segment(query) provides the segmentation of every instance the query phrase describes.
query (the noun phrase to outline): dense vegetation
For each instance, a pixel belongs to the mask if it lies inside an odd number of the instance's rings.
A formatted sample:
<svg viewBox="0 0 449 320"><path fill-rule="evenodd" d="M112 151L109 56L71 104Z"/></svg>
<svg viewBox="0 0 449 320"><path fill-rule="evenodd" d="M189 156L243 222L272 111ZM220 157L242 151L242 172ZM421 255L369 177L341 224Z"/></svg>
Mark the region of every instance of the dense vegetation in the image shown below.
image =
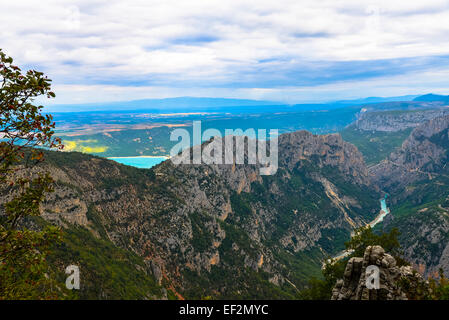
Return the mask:
<svg viewBox="0 0 449 320"><path fill-rule="evenodd" d="M46 257L50 246L60 238L59 229L53 226L48 226L41 230L34 230L25 226L24 221L28 218L40 215L39 207L44 198L45 194L52 191L52 180L47 172L36 170L32 175L24 173L24 169L36 168L37 163L43 161L43 153L37 148L29 149L35 147L61 148L60 140L53 137L55 125L51 116L42 114L42 106L33 105L34 99L41 96L50 98L56 96L51 90L51 80L39 72L32 70L22 73L21 69L13 64L13 59L9 57L0 49L0 134L2 138L0 142L0 191L3 201L0 205L0 299L44 299L57 297L60 293L51 278L46 277L47 268Z"/></svg>
<svg viewBox="0 0 449 320"><path fill-rule="evenodd" d="M96 238L91 231L83 227L73 225L63 230L63 241L52 248L53 254L48 257L58 283L64 283L67 276L63 271L66 266L74 264L80 268L80 289L71 293L73 298L82 299L161 299L165 294L173 298L170 292L162 289L156 282L153 276L148 274L147 267L142 258L130 251L119 248L111 242L102 238Z"/></svg>
<svg viewBox="0 0 449 320"><path fill-rule="evenodd" d="M353 144L357 147L364 157L365 161L368 165L373 165L388 157L389 154L401 146L403 142L409 135L412 130L412 128L396 132L365 131L357 129L353 123L340 132L344 140Z"/></svg>

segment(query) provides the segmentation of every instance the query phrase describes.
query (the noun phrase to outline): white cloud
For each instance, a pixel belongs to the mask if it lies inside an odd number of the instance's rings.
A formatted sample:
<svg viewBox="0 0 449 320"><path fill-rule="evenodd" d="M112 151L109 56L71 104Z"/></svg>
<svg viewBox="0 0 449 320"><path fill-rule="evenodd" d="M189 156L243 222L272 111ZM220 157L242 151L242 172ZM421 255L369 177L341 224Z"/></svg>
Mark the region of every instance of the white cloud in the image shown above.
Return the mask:
<svg viewBox="0 0 449 320"><path fill-rule="evenodd" d="M220 92L232 94L233 89L211 89L227 83L229 88L260 68L260 61L270 61L281 70L291 63L312 63L326 61L359 61L449 55L449 7L447 1L439 0L414 1L392 0L370 1L258 0L207 1L141 0L118 1L94 0L63 1L59 0L17 0L1 2L0 21L0 46L21 65L33 66L46 72L60 88L82 87L96 96L89 99L112 100L116 95L121 97L134 80L152 82L134 90L135 94L144 95L145 88L172 88L162 91L178 96L188 94L189 90L209 96ZM58 102L69 102L77 97L64 94L58 94ZM111 81L113 90L107 90L98 97L98 88ZM238 89L236 94L254 94L249 82L246 89ZM301 89L314 92L323 86L306 86ZM286 92L287 88L274 87L272 92ZM146 96L157 96L157 91L147 90ZM176 82L182 80L183 84L169 85L170 81Z"/></svg>

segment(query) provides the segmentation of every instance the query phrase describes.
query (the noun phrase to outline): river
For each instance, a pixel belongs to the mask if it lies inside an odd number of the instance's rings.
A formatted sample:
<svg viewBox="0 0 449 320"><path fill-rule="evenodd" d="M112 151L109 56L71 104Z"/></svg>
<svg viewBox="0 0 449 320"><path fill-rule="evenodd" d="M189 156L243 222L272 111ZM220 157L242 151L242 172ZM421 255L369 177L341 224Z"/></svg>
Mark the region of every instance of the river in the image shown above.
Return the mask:
<svg viewBox="0 0 449 320"><path fill-rule="evenodd" d="M388 215L390 211L386 204L386 201L388 194L385 194L384 198L380 200L380 204L381 208L379 214L368 224L366 224L371 226L371 228L372 228L380 222L383 221L384 217ZM354 250L345 250L331 258L332 260L337 261L350 255L353 251ZM352 238L353 234L352 232L351 236Z"/></svg>

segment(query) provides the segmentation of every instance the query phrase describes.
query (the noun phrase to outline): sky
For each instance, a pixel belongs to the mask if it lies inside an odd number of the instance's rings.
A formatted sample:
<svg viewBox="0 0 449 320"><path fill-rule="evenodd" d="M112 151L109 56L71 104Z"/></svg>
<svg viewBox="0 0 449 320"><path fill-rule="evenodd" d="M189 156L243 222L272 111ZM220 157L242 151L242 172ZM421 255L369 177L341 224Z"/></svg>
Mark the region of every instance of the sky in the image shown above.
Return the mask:
<svg viewBox="0 0 449 320"><path fill-rule="evenodd" d="M318 102L374 96L393 96L430 93L449 94L449 1L437 0L382 0L374 1L352 0L218 0L161 0L106 0L13 0L0 0L0 47L24 69L35 69L43 72L53 79L53 88L57 96L51 103L68 104L186 96L240 98L279 101L289 103Z"/></svg>

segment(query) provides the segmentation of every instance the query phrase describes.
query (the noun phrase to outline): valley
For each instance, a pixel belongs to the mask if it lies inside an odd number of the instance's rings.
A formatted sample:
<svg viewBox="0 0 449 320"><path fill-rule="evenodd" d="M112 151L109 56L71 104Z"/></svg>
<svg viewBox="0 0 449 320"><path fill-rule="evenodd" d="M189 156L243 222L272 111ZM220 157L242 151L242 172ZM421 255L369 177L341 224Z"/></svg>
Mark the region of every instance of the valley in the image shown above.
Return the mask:
<svg viewBox="0 0 449 320"><path fill-rule="evenodd" d="M50 196L43 206L44 218L67 228L91 233L94 237L135 253L145 261L147 273L151 274L159 285L171 290L172 294L193 298L212 296L216 298L265 297L294 298L310 276L319 276L321 259L338 251L355 225L362 226L377 215L379 195L369 182L368 174L360 154L352 145L346 143L337 135L315 136L305 130L280 136L281 163L277 175L261 177L254 166L209 165L175 166L168 160L148 170L124 166L108 160L77 153L48 153L47 168L56 179L56 197ZM88 268L84 259L78 261L82 268Z"/></svg>
<svg viewBox="0 0 449 320"><path fill-rule="evenodd" d="M373 228L378 224L383 221L383 220L390 212L386 204L387 195L386 194L384 198L380 200L380 210L378 215L370 222L365 225L370 227ZM348 249L341 252L327 260L327 262L335 262L348 257L349 256L353 253L353 250ZM351 239L354 235L354 232L351 233ZM325 264L323 261L323 266L324 268Z"/></svg>
<svg viewBox="0 0 449 320"><path fill-rule="evenodd" d="M121 1L19 1L2 2L0 14L0 297L2 316L10 303L12 315L28 311L38 314L36 307L10 301L51 300L140 300L129 309L114 301L113 306L129 314L141 305L145 314L161 314L167 318L259 316L276 319L301 316L305 305L317 316L328 300L449 300L449 90L448 1L316 1L308 0L252 1L247 0L213 1L135 0ZM62 313L42 302L43 314L92 313L73 301L74 309L64 302ZM371 304L361 313L336 301L328 310L347 317L364 316ZM400 312L413 311L421 304L412 302Z"/></svg>
<svg viewBox="0 0 449 320"><path fill-rule="evenodd" d="M447 232L449 228L447 217L447 179L445 161L449 146L446 141L449 124L445 109L432 109L425 105L423 111L411 110L402 102L398 112L390 110L391 104L382 103L377 111L372 111L373 106L349 106L330 110L272 114L213 115L199 114L171 114L150 124L140 119L128 125L111 113L107 115L115 128L109 129L110 123L83 126L75 135L77 118L70 114L71 133L58 129L69 149L64 152L46 151L42 167L55 178L55 193L49 195L41 207L42 218L32 220L39 226L54 224L62 228L66 240L63 245L54 248L55 254L50 260L54 276L59 280L65 276L58 267L73 261L87 274L86 284L76 297L83 299L109 299L120 298L145 299L298 299L311 278L321 278L321 264L332 257L336 260L346 260L353 252L342 250L356 228L369 225L376 231L398 228L405 257L414 264L425 266L428 276L441 267L447 272ZM260 176L257 165L175 165L166 157L172 144L167 138L172 128L181 127L191 130L191 119L203 119L204 129L215 127L222 131L228 126L281 125L279 140L279 169L273 176ZM201 148L206 148L212 141L203 142ZM102 266L105 261L112 267L106 269Z"/></svg>

